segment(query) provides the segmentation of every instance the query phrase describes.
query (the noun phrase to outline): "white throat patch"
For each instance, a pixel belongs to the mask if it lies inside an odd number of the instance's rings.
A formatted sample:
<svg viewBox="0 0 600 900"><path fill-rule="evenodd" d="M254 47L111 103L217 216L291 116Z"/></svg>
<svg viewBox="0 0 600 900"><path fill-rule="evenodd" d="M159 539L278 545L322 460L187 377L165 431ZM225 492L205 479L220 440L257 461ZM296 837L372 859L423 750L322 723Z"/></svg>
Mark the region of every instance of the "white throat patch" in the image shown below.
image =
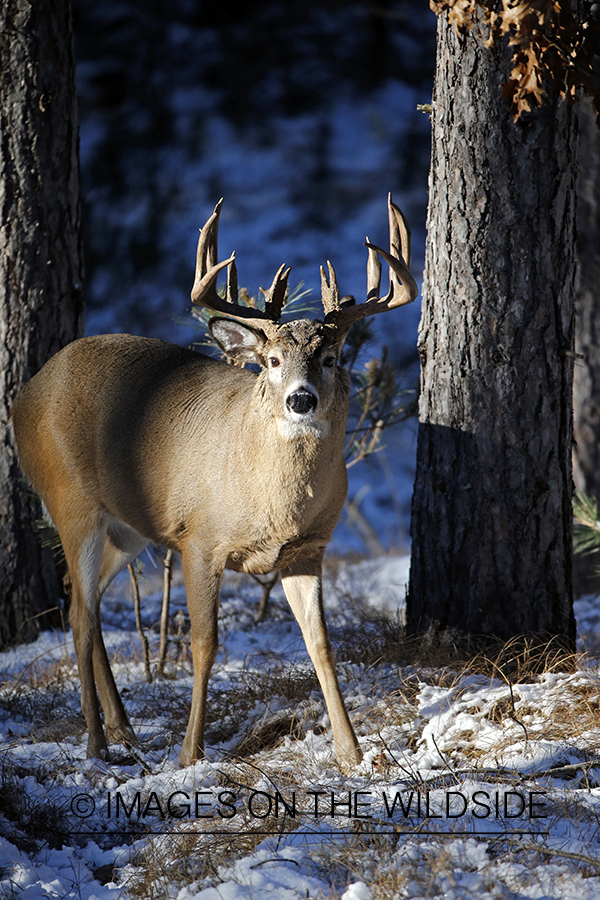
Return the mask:
<svg viewBox="0 0 600 900"><path fill-rule="evenodd" d="M329 422L321 420L315 419L304 421L295 421L290 418L279 418L277 421L278 430L281 437L285 440L292 441L303 437L312 436L321 439L325 438L329 433L330 427Z"/></svg>

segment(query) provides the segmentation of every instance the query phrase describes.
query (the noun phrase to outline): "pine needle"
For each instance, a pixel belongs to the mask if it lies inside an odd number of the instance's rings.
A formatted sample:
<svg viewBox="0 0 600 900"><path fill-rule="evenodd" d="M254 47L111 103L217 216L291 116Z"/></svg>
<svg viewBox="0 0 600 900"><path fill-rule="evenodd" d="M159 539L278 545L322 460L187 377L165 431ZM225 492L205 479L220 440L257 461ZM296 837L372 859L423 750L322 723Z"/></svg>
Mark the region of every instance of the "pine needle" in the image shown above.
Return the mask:
<svg viewBox="0 0 600 900"><path fill-rule="evenodd" d="M582 555L588 555L600 551L600 508L597 500L581 491L575 493L573 501L573 514L575 519L573 539L574 553Z"/></svg>

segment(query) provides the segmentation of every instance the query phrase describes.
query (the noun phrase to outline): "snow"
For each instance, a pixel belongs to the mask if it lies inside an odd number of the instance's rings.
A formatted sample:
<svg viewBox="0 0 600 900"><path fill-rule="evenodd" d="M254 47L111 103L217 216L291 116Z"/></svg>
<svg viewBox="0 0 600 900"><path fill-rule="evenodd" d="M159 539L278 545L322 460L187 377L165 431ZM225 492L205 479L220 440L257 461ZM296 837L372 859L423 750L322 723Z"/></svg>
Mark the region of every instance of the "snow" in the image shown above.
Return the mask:
<svg viewBox="0 0 600 900"><path fill-rule="evenodd" d="M35 643L0 653L0 834L0 897L57 898L162 897L205 900L316 897L369 900L381 897L600 897L600 859L597 824L600 813L600 758L598 754L600 680L597 662L583 657L575 672L549 672L516 684L464 670L439 669L395 662L383 639L402 619L409 558L402 556L348 563L342 560L328 562L325 592L328 617L344 695L365 756L356 770L341 771L334 758L329 721L296 623L276 588L265 623L253 622L261 592L252 580L229 575L223 587L219 653L210 683L207 759L181 771L177 760L190 703L192 676L184 638L173 640L167 679L145 683L126 579L120 578L103 599L104 630L119 688L140 740L133 752L114 746L111 762L85 759L86 733L78 710L79 686L70 634L43 634ZM152 628L160 612L159 574L147 566L142 581L144 623L155 655L158 637ZM243 738L293 716L297 727L253 752L242 749ZM578 601L587 631L600 606L600 597ZM185 609L184 590L177 579L172 596L172 613Z"/></svg>

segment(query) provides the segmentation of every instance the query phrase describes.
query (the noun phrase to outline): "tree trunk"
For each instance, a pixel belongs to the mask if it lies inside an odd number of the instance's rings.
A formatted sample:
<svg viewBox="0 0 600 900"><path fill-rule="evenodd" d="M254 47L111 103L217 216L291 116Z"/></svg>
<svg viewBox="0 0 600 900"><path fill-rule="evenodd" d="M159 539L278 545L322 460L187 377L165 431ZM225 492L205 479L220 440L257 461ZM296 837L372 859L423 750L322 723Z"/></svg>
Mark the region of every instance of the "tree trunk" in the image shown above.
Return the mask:
<svg viewBox="0 0 600 900"><path fill-rule="evenodd" d="M500 89L506 77L502 48L486 50L476 35L457 36L444 15L438 18L438 51L434 99L427 252L419 346L422 367L416 478L411 523L412 555L406 623L410 632L424 632L432 623L467 634L508 639L517 635L555 635L569 649L573 647L571 482L572 394L574 323L576 137L575 114L565 103L551 101L514 123Z"/></svg>
<svg viewBox="0 0 600 900"><path fill-rule="evenodd" d="M574 482L578 490L600 500L600 251L600 135L591 101L583 100L580 105L579 129L580 133L578 207L576 325L576 350L580 357L576 359L574 374L574 428L573 461ZM575 556L574 577L575 596L598 589L598 556L594 555Z"/></svg>
<svg viewBox="0 0 600 900"><path fill-rule="evenodd" d="M575 483L577 488L600 499L600 131L596 124L594 111L590 100L581 102L580 129L578 224L577 250L578 255L576 351L584 357L576 362L574 381L574 419L575 441L573 458Z"/></svg>
<svg viewBox="0 0 600 900"><path fill-rule="evenodd" d="M39 503L30 495L19 470L7 425L12 402L22 385L60 348L79 335L82 325L82 263L80 241L78 146L71 17L68 0L2 0L0 32L0 197L3 212L0 234L0 536L0 645L33 637L39 629L41 612L57 606L58 590L51 551L42 551L35 537L34 524L40 514Z"/></svg>

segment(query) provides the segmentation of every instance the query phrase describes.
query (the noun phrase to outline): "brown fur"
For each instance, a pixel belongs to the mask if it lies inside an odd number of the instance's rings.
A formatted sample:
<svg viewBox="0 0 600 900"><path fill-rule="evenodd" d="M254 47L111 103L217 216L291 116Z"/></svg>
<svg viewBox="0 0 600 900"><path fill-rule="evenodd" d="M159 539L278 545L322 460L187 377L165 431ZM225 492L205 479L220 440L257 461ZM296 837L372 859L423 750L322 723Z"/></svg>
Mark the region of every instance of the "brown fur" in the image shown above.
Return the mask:
<svg viewBox="0 0 600 900"><path fill-rule="evenodd" d="M186 766L202 756L207 681L217 650L218 596L224 567L261 574L280 568L285 592L299 621L326 698L339 761L354 764L362 757L341 696L324 617L321 588L321 559L345 500L347 481L342 452L348 405L348 378L343 370L323 364L324 355L337 357L343 338L334 327L302 320L281 327L270 340L258 330L238 327L257 346L241 351L266 367L257 375L164 342L125 335L107 335L79 340L62 350L25 386L14 405L12 420L22 468L42 498L60 534L72 582L72 624L82 686L82 705L89 731L88 756L106 756L107 750L94 683L98 688L109 740L135 740L113 680L99 625L99 605L103 591L120 570L150 541L181 551L191 621L195 680L189 725L181 753L181 763ZM312 430L288 421L284 393L293 383L312 385L319 397ZM239 347L227 345L229 355L240 354ZM274 356L281 362L270 369Z"/></svg>
<svg viewBox="0 0 600 900"><path fill-rule="evenodd" d="M264 311L238 304L234 256L218 263L217 234L222 200L200 233L192 301L233 318L210 320L212 333L231 360L257 363L263 368L259 376L164 342L125 335L110 335L81 339L62 350L21 390L11 415L22 468L42 498L58 530L68 566L72 589L71 620L81 682L82 707L89 730L88 756L107 756L107 742L100 718L97 687L109 740L136 740L115 685L100 629L99 604L109 582L152 541L181 552L190 618L194 676L191 712L179 762L187 766L202 756L208 678L217 652L217 614L222 574L226 567L257 574L280 569L284 591L299 623L325 697L339 763L355 765L362 756L341 695L323 609L321 577L322 556L341 512L348 485L342 450L348 409L348 375L336 364L347 332L354 321L413 301L419 291L410 271L410 231L403 215L388 196L390 253L368 242L367 301L357 305L352 297L340 298L334 268L321 269L325 323L304 320L278 325L286 295L289 270L282 265L265 297ZM380 256L390 265L390 290L380 298ZM216 278L228 269L227 299L216 292Z"/></svg>

